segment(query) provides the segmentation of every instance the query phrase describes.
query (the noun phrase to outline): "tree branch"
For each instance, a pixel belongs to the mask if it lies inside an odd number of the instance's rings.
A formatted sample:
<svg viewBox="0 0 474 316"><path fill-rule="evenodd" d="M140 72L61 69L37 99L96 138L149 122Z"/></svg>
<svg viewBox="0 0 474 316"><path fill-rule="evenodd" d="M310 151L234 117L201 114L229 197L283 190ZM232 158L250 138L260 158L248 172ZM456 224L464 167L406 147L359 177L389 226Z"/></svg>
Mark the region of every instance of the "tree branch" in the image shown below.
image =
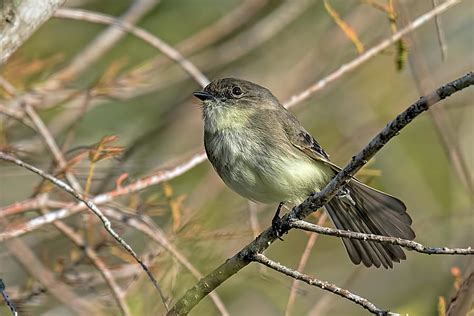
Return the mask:
<svg viewBox="0 0 474 316"><path fill-rule="evenodd" d="M202 162L206 160L206 153L199 152L186 162L169 169L156 171L153 175L138 180L126 186L116 188L115 190L98 195L91 199L91 202L98 205L113 201L115 198L145 189L152 185L155 185L174 178L186 172ZM43 216L39 216L26 222L13 229L0 232L0 242L13 237L17 237L51 223L57 220L66 218L88 208L84 203L72 204L71 205L55 211L50 212ZM18 203L0 209L1 213L6 212L13 213L20 208L36 208L37 203L32 200L26 203Z"/></svg>
<svg viewBox="0 0 474 316"><path fill-rule="evenodd" d="M410 106L392 121L377 135L371 141L361 152L352 158L351 162L332 179L320 192L313 194L302 203L294 208L281 219L284 233L291 229L289 222L295 220L304 218L327 203L349 179L392 138L398 134L401 130L420 114L436 103L465 88L474 84L474 77L472 71L466 75L446 84L428 95L421 98ZM264 231L257 238L224 263L201 280L184 294L175 304L167 315L185 315L198 304L200 300L252 261L255 255L264 251L277 239L271 226Z"/></svg>
<svg viewBox="0 0 474 316"><path fill-rule="evenodd" d="M310 285L318 287L322 289L333 293L349 300L357 304L370 311L371 313L379 315L388 315L388 312L379 308L372 303L366 299L326 281L322 281L313 277L304 274L273 261L262 254L258 253L253 256L253 261L260 263L276 271L291 277L294 279L302 281Z"/></svg>
<svg viewBox="0 0 474 316"><path fill-rule="evenodd" d="M383 235L367 234L349 231L330 228L317 225L301 220L296 220L289 223L290 227L326 235L348 238L367 241L367 240L377 242L394 244L420 253L429 254L465 255L474 255L474 251L471 247L465 248L428 247L414 241L400 238L384 236Z"/></svg>
<svg viewBox="0 0 474 316"><path fill-rule="evenodd" d="M315 93L323 88L329 83L346 73L356 68L378 54L403 37L440 14L452 6L460 2L459 0L449 0L419 17L402 29L394 34L389 38L381 42L377 45L371 48L350 62L343 65L328 76L317 82L302 92L293 96L285 103L285 107L291 107L305 100Z"/></svg>
<svg viewBox="0 0 474 316"><path fill-rule="evenodd" d="M71 62L64 68L57 72L52 77L48 79L48 86L52 85L50 82L59 83L64 86L64 81L69 81L85 71L90 66L94 63L115 45L115 44L127 34L120 27L112 23L108 28L95 37L88 45L75 55ZM139 0L133 2L131 6L117 19L131 24L135 24L139 20L158 4L161 0Z"/></svg>
<svg viewBox="0 0 474 316"><path fill-rule="evenodd" d="M194 80L202 86L206 86L209 82L207 78L195 65L185 58L175 49L154 35L145 30L135 26L134 25L111 16L90 11L77 9L59 9L54 15L55 17L79 20L108 25L115 25L127 32L143 40L152 46L160 50L164 54L181 66Z"/></svg>

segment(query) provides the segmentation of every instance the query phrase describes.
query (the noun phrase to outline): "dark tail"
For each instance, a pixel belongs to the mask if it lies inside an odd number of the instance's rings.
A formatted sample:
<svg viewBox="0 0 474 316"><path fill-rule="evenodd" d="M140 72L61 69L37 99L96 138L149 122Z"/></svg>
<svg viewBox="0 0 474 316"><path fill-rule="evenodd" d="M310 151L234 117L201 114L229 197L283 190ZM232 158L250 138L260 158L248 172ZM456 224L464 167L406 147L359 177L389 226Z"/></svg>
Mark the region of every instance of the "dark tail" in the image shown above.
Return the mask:
<svg viewBox="0 0 474 316"><path fill-rule="evenodd" d="M389 236L412 240L416 236L410 226L412 222L410 216L406 212L406 208L403 202L396 198L371 188L354 179L346 187L350 193L350 197L335 196L326 206L327 211L336 228L357 232ZM373 265L379 267L392 268L394 262L407 259L401 247L387 243L379 243L345 238L341 238L353 264L359 264L362 262L365 266L369 267Z"/></svg>

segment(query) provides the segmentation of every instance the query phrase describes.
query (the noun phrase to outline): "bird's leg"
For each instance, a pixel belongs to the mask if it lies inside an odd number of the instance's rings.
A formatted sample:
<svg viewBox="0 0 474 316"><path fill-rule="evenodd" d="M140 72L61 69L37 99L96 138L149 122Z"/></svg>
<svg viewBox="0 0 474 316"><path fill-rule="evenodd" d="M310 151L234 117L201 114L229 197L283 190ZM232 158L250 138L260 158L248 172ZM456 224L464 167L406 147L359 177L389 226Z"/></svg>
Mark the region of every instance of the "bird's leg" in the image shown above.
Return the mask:
<svg viewBox="0 0 474 316"><path fill-rule="evenodd" d="M283 241L284 240L280 237L283 235L283 224L280 217L280 212L285 203L284 201L283 201L279 203L279 204L272 220L272 227L274 235L279 239Z"/></svg>
<svg viewBox="0 0 474 316"><path fill-rule="evenodd" d="M351 198L351 193L349 189L345 186L341 188L336 195L336 197L340 199L342 201L348 204L355 206L356 204L352 197Z"/></svg>

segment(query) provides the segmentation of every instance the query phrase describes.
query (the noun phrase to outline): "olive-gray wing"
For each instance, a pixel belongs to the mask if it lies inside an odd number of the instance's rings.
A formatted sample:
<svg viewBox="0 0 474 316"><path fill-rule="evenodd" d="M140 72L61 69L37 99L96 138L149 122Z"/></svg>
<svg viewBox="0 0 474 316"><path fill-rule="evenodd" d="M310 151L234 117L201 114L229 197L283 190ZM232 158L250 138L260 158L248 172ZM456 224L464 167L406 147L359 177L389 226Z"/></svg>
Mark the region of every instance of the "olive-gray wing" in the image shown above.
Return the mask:
<svg viewBox="0 0 474 316"><path fill-rule="evenodd" d="M349 183L344 186L343 190L349 194L351 198L344 198L342 193L331 200L325 207L336 228L351 231L369 234L374 234L401 238L411 240L415 238L415 234L410 226L412 221L406 210L406 206L401 200L370 187L353 178ZM341 238L352 262L356 264L362 263L368 267L372 266L389 268L393 268L393 262L399 262L406 258L403 249L399 246L386 243L379 243L345 238ZM337 174L341 169L329 161L329 157L316 140L301 127L293 124L286 130L291 143L308 156L329 166Z"/></svg>

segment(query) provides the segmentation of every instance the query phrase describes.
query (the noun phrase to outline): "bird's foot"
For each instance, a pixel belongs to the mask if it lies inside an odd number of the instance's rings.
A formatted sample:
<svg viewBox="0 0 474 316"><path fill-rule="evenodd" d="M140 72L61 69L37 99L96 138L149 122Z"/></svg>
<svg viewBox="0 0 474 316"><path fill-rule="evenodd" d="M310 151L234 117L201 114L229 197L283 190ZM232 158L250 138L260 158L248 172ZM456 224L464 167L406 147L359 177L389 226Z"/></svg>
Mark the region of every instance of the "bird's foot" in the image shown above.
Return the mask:
<svg viewBox="0 0 474 316"><path fill-rule="evenodd" d="M276 211L272 220L272 229L275 236L279 239L283 241L284 240L280 237L284 234L283 223L280 216L280 211L284 204L284 202L280 202L280 203Z"/></svg>

